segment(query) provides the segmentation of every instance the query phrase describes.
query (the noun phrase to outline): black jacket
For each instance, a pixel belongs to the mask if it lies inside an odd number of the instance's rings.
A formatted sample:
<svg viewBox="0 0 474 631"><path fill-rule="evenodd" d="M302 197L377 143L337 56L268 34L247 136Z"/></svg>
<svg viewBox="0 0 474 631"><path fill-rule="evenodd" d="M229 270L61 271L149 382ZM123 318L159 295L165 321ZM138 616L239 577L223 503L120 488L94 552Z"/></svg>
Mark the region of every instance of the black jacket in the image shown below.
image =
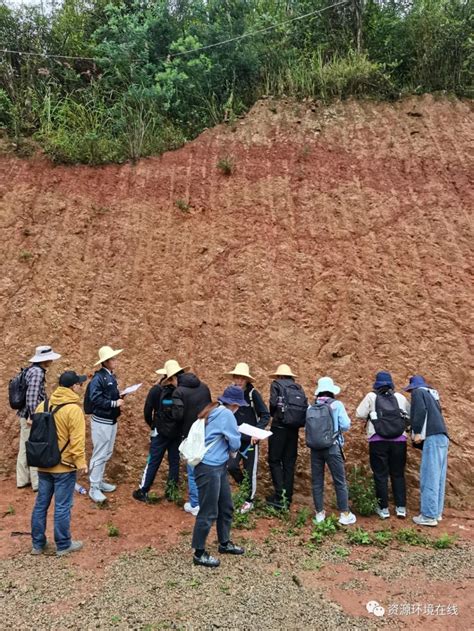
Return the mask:
<svg viewBox="0 0 474 631"><path fill-rule="evenodd" d="M439 402L430 392L430 390L423 388L417 388L412 391L411 397L410 420L412 431L416 434L421 434L425 420L426 418L426 436L437 434L448 434L446 426Z"/></svg>
<svg viewBox="0 0 474 631"><path fill-rule="evenodd" d="M264 430L270 420L270 412L265 404L261 395L254 387L251 383L248 383L244 391L244 397L249 406L247 407L240 407L235 414L238 426L244 423L257 427ZM251 437L242 435L242 442L249 442Z"/></svg>
<svg viewBox="0 0 474 631"><path fill-rule="evenodd" d="M186 438L192 425L197 419L199 414L211 401L211 394L207 385L200 381L198 377L192 373L187 372L178 375L178 386L173 393L173 397L177 418L182 421L182 434Z"/></svg>
<svg viewBox="0 0 474 631"><path fill-rule="evenodd" d="M117 381L114 375L105 368L100 368L91 379L89 396L92 407L92 415L104 419L111 420L115 422L120 415L121 411L119 407L116 406L116 402L120 399L120 394Z"/></svg>

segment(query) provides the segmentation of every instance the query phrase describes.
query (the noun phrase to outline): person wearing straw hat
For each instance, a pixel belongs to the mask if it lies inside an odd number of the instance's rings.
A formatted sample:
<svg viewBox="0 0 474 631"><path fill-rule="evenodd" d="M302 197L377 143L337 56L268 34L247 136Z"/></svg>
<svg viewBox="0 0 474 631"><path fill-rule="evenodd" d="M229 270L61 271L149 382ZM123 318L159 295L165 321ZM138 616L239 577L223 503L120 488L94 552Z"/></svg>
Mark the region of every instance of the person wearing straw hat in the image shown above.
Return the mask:
<svg viewBox="0 0 474 631"><path fill-rule="evenodd" d="M349 506L348 490L344 464L344 457L342 449L344 442L343 433L350 429L350 420L342 402L335 399L342 389L329 377L321 377L315 390L315 400L314 405L309 407L307 413L307 429L310 427L312 412L319 411L317 418L317 426L322 427L321 414L329 414L326 418L332 422L333 433L329 436L333 442L331 446L322 448L311 448L311 465L313 498L316 511L315 521L319 523L324 521L326 517L324 509L324 475L326 463L331 473L336 493L337 507L340 512L339 523L346 526L356 523L356 516L350 511Z"/></svg>
<svg viewBox="0 0 474 631"><path fill-rule="evenodd" d="M99 358L94 366L102 365L100 369L96 371L90 382L86 397L88 396L92 408L91 423L91 434L93 450L89 468L90 474L90 485L89 496L95 503L100 503L106 500L105 492L113 492L117 487L113 484L107 483L104 479L106 464L112 456L117 432L117 421L124 401L121 397L114 371L116 367L116 358L124 349L115 350L109 346L104 346L99 349Z"/></svg>
<svg viewBox="0 0 474 631"><path fill-rule="evenodd" d="M151 430L151 438L148 459L138 489L133 491L132 496L138 501L147 502L149 492L165 454L167 451L169 468L167 485L165 495L170 500L178 487L179 479L179 446L182 434L182 421L177 419L176 407L173 398L174 391L177 386L177 374L183 370L176 360L167 360L164 368L155 371L162 379L150 389L144 407L144 417Z"/></svg>
<svg viewBox="0 0 474 631"><path fill-rule="evenodd" d="M296 376L287 364L280 364L275 372L270 375L273 379L270 388L270 396L269 407L272 420L271 430L273 435L269 437L268 456L268 461L274 487L274 494L266 499L270 506L279 510L286 508L291 504L293 493L295 467L297 458L299 429L304 424L308 403L303 388L295 380Z"/></svg>
<svg viewBox="0 0 474 631"><path fill-rule="evenodd" d="M193 564L208 567L217 567L220 563L218 559L210 555L204 548L212 525L216 523L219 544L218 549L221 554L242 555L245 549L234 544L230 539L230 533L234 509L227 471L227 463L230 453L237 451L240 446L240 434L234 414L241 407L247 406L242 389L236 386L228 386L218 400L218 402L212 402L201 411L200 416L205 422L205 444L207 449L201 462L195 466L195 481L198 488L200 509L196 519L192 538Z"/></svg>
<svg viewBox="0 0 474 631"><path fill-rule="evenodd" d="M29 438L31 426L31 417L40 403L45 400L46 394L45 386L46 378L46 371L53 361L60 359L61 355L53 351L50 345L37 346L34 356L29 359L30 366L25 372L26 390L25 405L17 414L20 424L20 434L19 449L16 468L16 480L18 488L23 488L31 485L34 491L38 491L38 476L37 469L33 467L28 467L26 455L26 442Z"/></svg>
<svg viewBox="0 0 474 631"><path fill-rule="evenodd" d="M248 364L244 362L236 363L235 368L225 374L232 376L233 385L239 386L243 389L245 401L249 405L240 407L235 414L238 425L246 423L264 430L270 420L270 413L260 394L253 384L255 380L250 373ZM257 475L259 455L259 440L242 434L240 450L234 456L230 456L228 464L228 472L239 485L247 478L249 485L249 494L239 510L243 515L252 509L257 487ZM244 474L240 465L243 460Z"/></svg>
<svg viewBox="0 0 474 631"><path fill-rule="evenodd" d="M177 419L182 421L183 438L187 437L192 425L197 419L200 413L211 401L211 394L207 385L203 382L193 373L189 371L189 367L180 368L176 373L178 382L178 386L174 392L173 397ZM188 491L189 499L184 505L184 511L194 516L198 515L199 509L199 501L198 490L194 478L194 468L187 464Z"/></svg>

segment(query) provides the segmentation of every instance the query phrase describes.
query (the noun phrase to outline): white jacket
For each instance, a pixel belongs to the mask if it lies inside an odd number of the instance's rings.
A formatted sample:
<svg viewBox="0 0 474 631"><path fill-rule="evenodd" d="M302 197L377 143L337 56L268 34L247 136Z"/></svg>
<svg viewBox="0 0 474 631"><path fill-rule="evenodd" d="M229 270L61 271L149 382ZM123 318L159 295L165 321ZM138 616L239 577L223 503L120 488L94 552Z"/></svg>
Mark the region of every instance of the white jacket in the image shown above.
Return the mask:
<svg viewBox="0 0 474 631"><path fill-rule="evenodd" d="M356 411L356 416L365 420L367 420L371 412L375 412L376 392L369 392L364 398L357 408ZM409 415L410 413L410 404L406 397L400 393L394 392L396 399L401 410L405 412ZM376 433L372 423L369 419L366 426L367 437L370 438Z"/></svg>

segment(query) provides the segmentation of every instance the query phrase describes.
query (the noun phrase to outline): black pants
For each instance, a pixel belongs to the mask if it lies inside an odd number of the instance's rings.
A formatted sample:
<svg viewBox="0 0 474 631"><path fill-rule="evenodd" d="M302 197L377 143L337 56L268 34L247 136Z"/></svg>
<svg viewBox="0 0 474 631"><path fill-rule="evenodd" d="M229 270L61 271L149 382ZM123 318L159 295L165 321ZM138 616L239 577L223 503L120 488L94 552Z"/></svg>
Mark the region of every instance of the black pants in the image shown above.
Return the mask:
<svg viewBox="0 0 474 631"><path fill-rule="evenodd" d="M166 452L168 452L169 471L168 474L168 482L172 482L177 485L179 481L179 450L180 438L170 438L159 435L151 437L149 453L140 484L140 489L146 493L150 490L160 466Z"/></svg>
<svg viewBox="0 0 474 631"><path fill-rule="evenodd" d="M406 489L405 476L406 454L406 442L377 441L375 442L369 442L370 465L372 470L376 493L380 508L388 508L388 479L390 475L393 496L396 506L402 507L406 507Z"/></svg>
<svg viewBox="0 0 474 631"><path fill-rule="evenodd" d="M275 498L278 502L283 500L283 490L285 493L286 500L291 504L293 493L294 477L298 446L298 428L284 427L271 427L273 433L269 440L268 462L275 491Z"/></svg>
<svg viewBox="0 0 474 631"><path fill-rule="evenodd" d="M244 474L240 465L241 461L243 461L243 469L247 474L250 486L248 496L245 500L251 502L254 498L256 493L257 483L257 474L259 450L259 445L256 444L249 447L249 443L244 443L235 457L230 457L228 463L228 471L235 481L240 485L244 479ZM245 456L241 455L245 452Z"/></svg>
<svg viewBox="0 0 474 631"><path fill-rule="evenodd" d="M196 518L192 540L192 548L197 549L205 549L206 541L213 523L216 523L218 539L220 543L227 543L230 538L230 533L233 514L233 506L230 486L227 471L227 463L217 466L213 466L200 463L194 469L194 476L198 489L200 510Z"/></svg>

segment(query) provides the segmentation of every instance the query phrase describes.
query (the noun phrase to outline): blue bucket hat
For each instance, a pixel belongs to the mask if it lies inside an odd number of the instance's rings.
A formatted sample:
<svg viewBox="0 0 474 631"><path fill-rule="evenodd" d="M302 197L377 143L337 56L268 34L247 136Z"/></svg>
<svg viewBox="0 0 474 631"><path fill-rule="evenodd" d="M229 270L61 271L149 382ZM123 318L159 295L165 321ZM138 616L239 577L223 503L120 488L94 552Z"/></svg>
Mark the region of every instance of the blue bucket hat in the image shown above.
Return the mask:
<svg viewBox="0 0 474 631"><path fill-rule="evenodd" d="M424 378L420 375L415 375L409 378L409 385L404 388L404 391L410 391L417 388L423 387L427 388L431 387L426 383Z"/></svg>
<svg viewBox="0 0 474 631"><path fill-rule="evenodd" d="M382 387L387 386L391 388L394 388L393 380L390 372L386 371L380 371L376 373L375 381L373 385L373 389L376 390Z"/></svg>
<svg viewBox="0 0 474 631"><path fill-rule="evenodd" d="M244 393L242 389L238 386L231 385L226 388L223 393L219 398L218 396L218 401L224 404L233 405L238 405L241 407L245 407L249 405L246 401L244 397Z"/></svg>

